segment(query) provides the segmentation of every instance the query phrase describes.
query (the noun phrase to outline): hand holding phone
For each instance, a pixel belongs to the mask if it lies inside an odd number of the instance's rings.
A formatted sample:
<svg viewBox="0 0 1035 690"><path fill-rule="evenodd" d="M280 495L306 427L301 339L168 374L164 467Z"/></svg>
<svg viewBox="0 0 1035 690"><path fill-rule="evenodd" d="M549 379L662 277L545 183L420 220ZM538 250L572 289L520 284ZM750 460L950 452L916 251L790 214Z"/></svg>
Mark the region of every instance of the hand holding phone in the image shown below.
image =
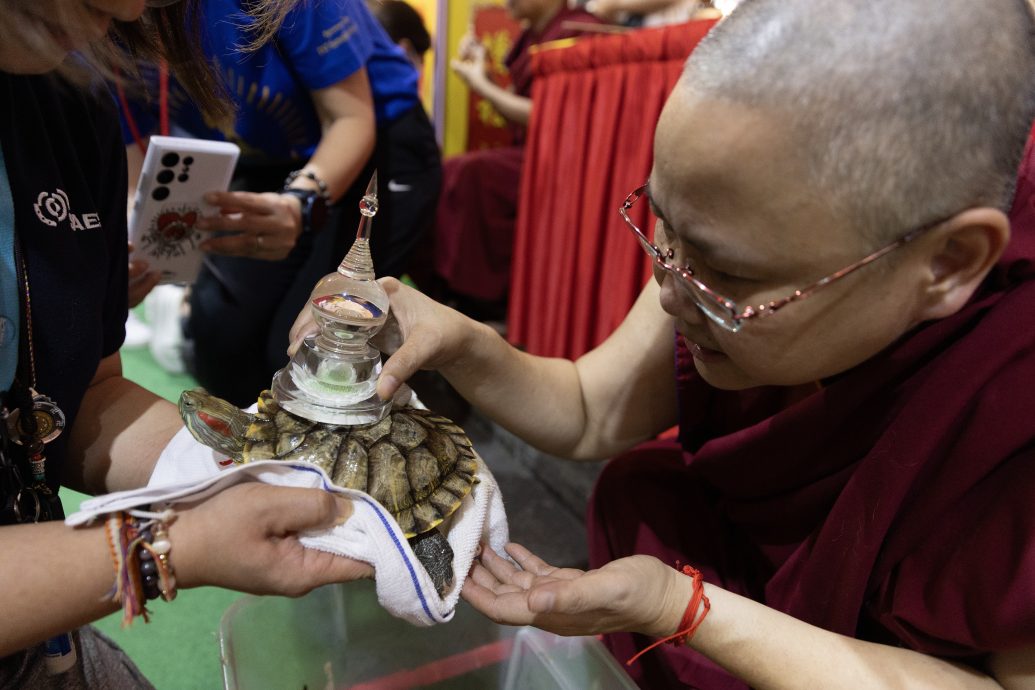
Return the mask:
<svg viewBox="0 0 1035 690"><path fill-rule="evenodd" d="M152 136L145 156L129 221L129 238L135 249L130 259L145 259L153 270L162 271L161 283L193 283L198 273L204 255L198 246L205 237L195 226L202 216L215 215L220 210L205 203L203 197L206 193L227 190L239 155L239 149L234 143L176 137Z"/></svg>

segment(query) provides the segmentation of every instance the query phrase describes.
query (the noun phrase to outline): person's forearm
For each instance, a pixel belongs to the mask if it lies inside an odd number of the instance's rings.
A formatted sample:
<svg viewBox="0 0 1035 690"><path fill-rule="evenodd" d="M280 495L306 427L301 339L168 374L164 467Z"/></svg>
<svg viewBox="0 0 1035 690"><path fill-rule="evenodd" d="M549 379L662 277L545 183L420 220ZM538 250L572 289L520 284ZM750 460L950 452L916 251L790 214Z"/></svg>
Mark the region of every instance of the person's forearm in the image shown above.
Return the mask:
<svg viewBox="0 0 1035 690"><path fill-rule="evenodd" d="M527 126L530 119L532 108L532 99L518 95L499 86L486 77L472 82L471 88L491 103L496 110L508 121L520 125Z"/></svg>
<svg viewBox="0 0 1035 690"><path fill-rule="evenodd" d="M675 424L676 414L673 355L674 335L670 318L659 308L656 283L649 281L620 327L602 344L576 361L532 356L510 346L493 329L469 320L470 334L464 356L440 369L453 386L482 412L524 440L542 450L561 457L596 460L611 457Z"/></svg>
<svg viewBox="0 0 1035 690"><path fill-rule="evenodd" d="M172 437L184 426L176 406L118 375L99 381L88 390L81 405L79 415L73 428L69 448L69 462L62 481L70 487L93 494L136 488L146 485L159 456Z"/></svg>
<svg viewBox="0 0 1035 690"><path fill-rule="evenodd" d="M484 414L530 444L554 455L569 456L585 431L585 416L579 379L575 364L568 360L532 356L513 348L488 326L472 321L465 355L439 370L453 387Z"/></svg>
<svg viewBox="0 0 1035 690"><path fill-rule="evenodd" d="M585 431L573 453L575 457L597 459L609 458L655 436L676 424L678 408L676 393L674 356L675 336L673 320L661 308L659 302L659 285L650 278L621 324L604 342L577 360L587 420Z"/></svg>
<svg viewBox="0 0 1035 690"><path fill-rule="evenodd" d="M321 139L305 167L327 183L330 199L335 202L351 187L373 153L376 142L376 120L372 96L366 70L360 70L334 85L311 92L311 96L320 121L322 130ZM309 184L305 178L299 178L295 184L304 185Z"/></svg>
<svg viewBox="0 0 1035 690"><path fill-rule="evenodd" d="M319 144L305 167L313 171L318 177L327 183L330 199L335 202L351 187L373 153L376 135L372 114L369 118L363 114L338 117L324 131Z"/></svg>
<svg viewBox="0 0 1035 690"><path fill-rule="evenodd" d="M970 668L910 650L862 641L827 631L720 588L705 585L705 592L711 601L711 610L691 642L691 646L755 688L762 690L795 690L802 688L846 689L867 688L928 688L932 690L973 689L992 689L1001 687L995 680Z"/></svg>
<svg viewBox="0 0 1035 690"><path fill-rule="evenodd" d="M78 529L69 528L61 522L0 527L0 551L4 564L0 571L0 609L4 615L4 623L0 628L0 658L64 632L70 631L116 610L117 606L106 596L114 581L114 570L103 526Z"/></svg>

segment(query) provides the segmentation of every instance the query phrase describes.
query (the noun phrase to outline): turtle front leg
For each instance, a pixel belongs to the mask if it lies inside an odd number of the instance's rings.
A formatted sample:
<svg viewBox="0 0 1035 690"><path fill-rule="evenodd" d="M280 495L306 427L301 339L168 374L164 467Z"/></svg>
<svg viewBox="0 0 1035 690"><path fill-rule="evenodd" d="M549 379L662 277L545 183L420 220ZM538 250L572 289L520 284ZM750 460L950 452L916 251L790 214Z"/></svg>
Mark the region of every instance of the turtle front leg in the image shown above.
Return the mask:
<svg viewBox="0 0 1035 690"><path fill-rule="evenodd" d="M415 554L431 578L440 597L444 596L445 591L452 585L454 577L452 562L454 554L452 548L440 530L435 528L415 536L408 540Z"/></svg>

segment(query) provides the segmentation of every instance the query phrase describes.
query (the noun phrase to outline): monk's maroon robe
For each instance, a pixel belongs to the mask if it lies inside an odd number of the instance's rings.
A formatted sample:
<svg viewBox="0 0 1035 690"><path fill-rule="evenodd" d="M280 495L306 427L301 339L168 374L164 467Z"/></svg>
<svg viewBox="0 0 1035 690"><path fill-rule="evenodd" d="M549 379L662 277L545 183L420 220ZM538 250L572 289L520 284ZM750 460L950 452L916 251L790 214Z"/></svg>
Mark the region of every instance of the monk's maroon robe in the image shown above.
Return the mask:
<svg viewBox="0 0 1035 690"><path fill-rule="evenodd" d="M951 317L922 325L867 362L826 382L816 393L787 407L779 389L720 392L699 379L685 346L676 346L681 425L679 446L652 444L617 459L602 473L588 512L591 566L636 553L653 554L670 565L678 561L699 566L706 580L831 631L982 666L990 652L1035 644L1035 165L1029 144L1011 217L1013 236L1004 256L966 308ZM647 653L630 669L644 688L742 689L745 685L690 649L665 645ZM652 641L640 635L608 635L607 645L623 662Z"/></svg>
<svg viewBox="0 0 1035 690"><path fill-rule="evenodd" d="M514 146L471 152L444 160L442 192L436 216L433 259L435 273L451 291L465 297L493 303L504 298L508 290L523 152L523 129L516 128ZM570 10L565 7L540 31L525 30L514 44L505 62L516 94L531 97L532 79L530 49L536 44L578 36L582 31L566 28L563 23L570 21L598 23L596 18L581 10Z"/></svg>

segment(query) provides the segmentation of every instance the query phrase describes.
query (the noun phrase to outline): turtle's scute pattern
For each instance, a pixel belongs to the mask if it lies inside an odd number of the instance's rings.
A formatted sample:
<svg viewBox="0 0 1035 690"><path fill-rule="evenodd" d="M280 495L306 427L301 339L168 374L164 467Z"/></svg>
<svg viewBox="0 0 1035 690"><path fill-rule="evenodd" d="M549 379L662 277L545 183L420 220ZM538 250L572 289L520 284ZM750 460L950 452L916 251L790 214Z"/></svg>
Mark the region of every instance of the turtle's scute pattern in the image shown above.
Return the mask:
<svg viewBox="0 0 1035 690"><path fill-rule="evenodd" d="M320 466L336 485L366 492L392 512L407 538L432 530L458 508L476 480L477 463L471 443L462 429L449 420L426 410L411 408L395 409L384 419L374 424L354 427L338 427L315 423L292 415L280 408L267 390L259 399L258 411L244 434L244 447L240 457L246 462L265 459L308 462Z"/></svg>

